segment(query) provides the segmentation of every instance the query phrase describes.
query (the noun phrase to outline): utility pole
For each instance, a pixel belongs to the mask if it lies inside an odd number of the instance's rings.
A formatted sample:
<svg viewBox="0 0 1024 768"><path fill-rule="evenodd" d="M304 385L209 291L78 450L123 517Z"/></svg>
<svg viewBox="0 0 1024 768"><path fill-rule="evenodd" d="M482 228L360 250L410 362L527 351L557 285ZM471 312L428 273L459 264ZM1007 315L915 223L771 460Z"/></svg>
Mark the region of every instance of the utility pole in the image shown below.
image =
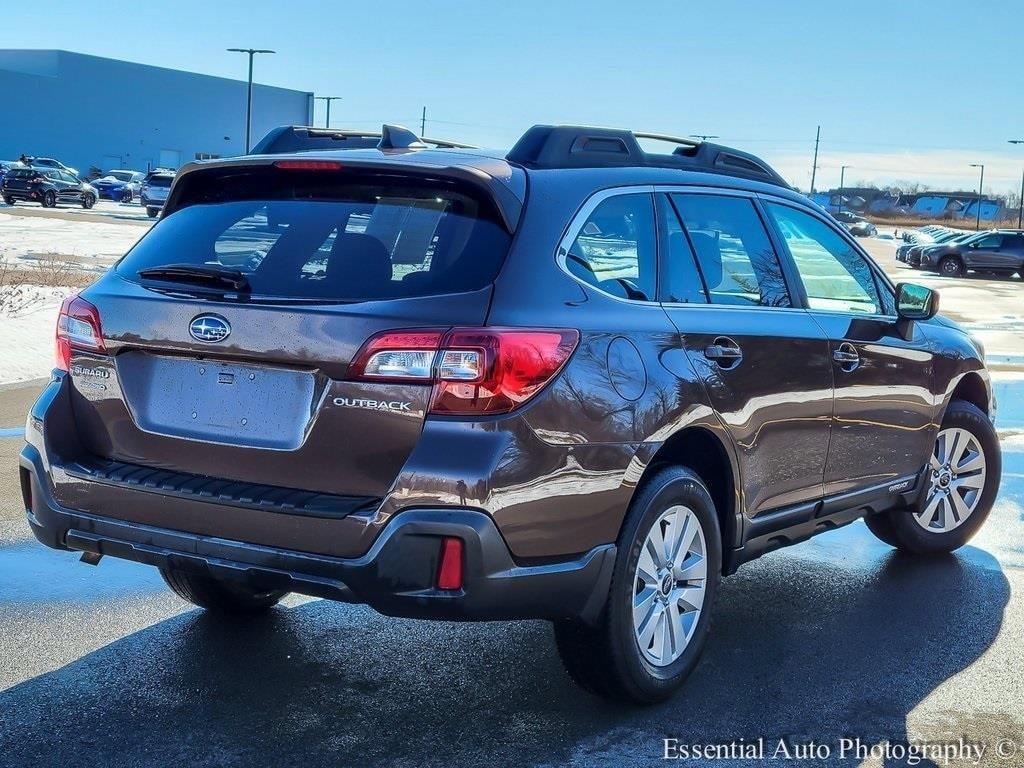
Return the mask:
<svg viewBox="0 0 1024 768"><path fill-rule="evenodd" d="M426 108L425 105L422 109L420 138L425 135Z"/></svg>
<svg viewBox="0 0 1024 768"><path fill-rule="evenodd" d="M843 210L843 192L845 177L845 170L853 166L847 165L841 165L841 175L839 191L839 202L838 213L841 214Z"/></svg>
<svg viewBox="0 0 1024 768"><path fill-rule="evenodd" d="M718 139L721 137L717 135L697 134L691 134L689 138L694 138L699 139L703 142L709 139Z"/></svg>
<svg viewBox="0 0 1024 768"><path fill-rule="evenodd" d="M820 141L820 124L817 127L815 143L814 156L812 168L812 175L810 193L812 197L815 193L815 184L817 167L819 145Z"/></svg>
<svg viewBox="0 0 1024 768"><path fill-rule="evenodd" d="M325 127L330 128L330 118L331 102L335 100L341 100L341 97L331 96L320 96L314 98L318 100L322 100L326 102L326 108Z"/></svg>
<svg viewBox="0 0 1024 768"><path fill-rule="evenodd" d="M253 79L253 59L256 54L274 54L275 51L267 49L239 48L230 48L226 51L248 54L248 81L245 138L245 153L248 154L250 149L251 134L252 99Z"/></svg>
<svg viewBox="0 0 1024 768"><path fill-rule="evenodd" d="M970 164L970 167L980 168L980 176L978 193L976 227L976 231L980 230L981 208L983 191L984 169L985 168L984 164Z"/></svg>
<svg viewBox="0 0 1024 768"><path fill-rule="evenodd" d="M1020 204L1018 216L1018 229L1024 228L1024 172L1022 172L1021 191ZM1007 142L1016 145L1024 144L1024 139L1019 139L1015 140L1010 140Z"/></svg>

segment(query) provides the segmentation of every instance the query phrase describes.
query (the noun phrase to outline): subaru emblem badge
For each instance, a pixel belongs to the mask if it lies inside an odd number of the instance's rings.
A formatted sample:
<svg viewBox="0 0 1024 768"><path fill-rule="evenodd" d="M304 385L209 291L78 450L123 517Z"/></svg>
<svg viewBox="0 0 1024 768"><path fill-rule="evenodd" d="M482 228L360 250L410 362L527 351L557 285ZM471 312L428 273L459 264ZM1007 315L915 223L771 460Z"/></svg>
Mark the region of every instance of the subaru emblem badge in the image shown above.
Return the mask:
<svg viewBox="0 0 1024 768"><path fill-rule="evenodd" d="M189 326L190 335L198 341L206 343L214 343L222 341L230 334L230 326L226 319L218 315L209 313L197 315L193 318Z"/></svg>

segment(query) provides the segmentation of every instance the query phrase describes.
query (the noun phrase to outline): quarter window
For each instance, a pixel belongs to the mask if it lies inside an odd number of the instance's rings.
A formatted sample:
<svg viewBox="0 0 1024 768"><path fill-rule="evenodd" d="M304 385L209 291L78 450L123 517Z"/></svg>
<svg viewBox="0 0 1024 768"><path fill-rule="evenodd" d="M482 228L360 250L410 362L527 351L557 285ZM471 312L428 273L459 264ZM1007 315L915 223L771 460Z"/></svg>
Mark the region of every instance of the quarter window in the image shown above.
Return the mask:
<svg viewBox="0 0 1024 768"><path fill-rule="evenodd" d="M785 205L768 203L766 207L778 225L803 283L807 296L809 308L850 313L883 314L872 269L864 257L833 229L817 218Z"/></svg>
<svg viewBox="0 0 1024 768"><path fill-rule="evenodd" d="M791 302L780 263L753 203L747 198L712 195L673 194L671 198L684 224L697 257L711 303L774 307L791 307Z"/></svg>
<svg viewBox="0 0 1024 768"><path fill-rule="evenodd" d="M565 262L567 270L580 280L614 296L627 299L647 301L653 300L656 292L655 227L651 194L618 194L602 201L588 217L565 255Z"/></svg>

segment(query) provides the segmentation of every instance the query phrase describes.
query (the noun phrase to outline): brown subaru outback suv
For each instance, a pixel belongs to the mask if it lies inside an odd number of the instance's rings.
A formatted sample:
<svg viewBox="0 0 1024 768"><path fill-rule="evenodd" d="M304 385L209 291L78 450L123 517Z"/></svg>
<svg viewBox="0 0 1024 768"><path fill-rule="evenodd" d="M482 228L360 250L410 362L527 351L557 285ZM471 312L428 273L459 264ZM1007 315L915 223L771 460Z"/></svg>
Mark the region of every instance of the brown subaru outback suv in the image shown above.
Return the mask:
<svg viewBox="0 0 1024 768"><path fill-rule="evenodd" d="M893 284L847 232L756 157L726 147L608 129L537 125L506 156L461 148L428 148L404 131L386 129L376 149L269 154L187 165L176 177L161 220L99 281L63 305L57 330L57 370L29 416L20 477L29 521L39 541L96 563L104 554L155 565L178 595L209 610L236 612L267 610L288 592L363 603L394 616L457 620L552 619L557 646L572 677L591 691L637 701L664 699L693 669L706 639L720 578L758 555L862 518L881 540L914 554L954 550L972 537L989 513L1001 477L992 392L979 343L937 314L937 295L923 287Z"/></svg>

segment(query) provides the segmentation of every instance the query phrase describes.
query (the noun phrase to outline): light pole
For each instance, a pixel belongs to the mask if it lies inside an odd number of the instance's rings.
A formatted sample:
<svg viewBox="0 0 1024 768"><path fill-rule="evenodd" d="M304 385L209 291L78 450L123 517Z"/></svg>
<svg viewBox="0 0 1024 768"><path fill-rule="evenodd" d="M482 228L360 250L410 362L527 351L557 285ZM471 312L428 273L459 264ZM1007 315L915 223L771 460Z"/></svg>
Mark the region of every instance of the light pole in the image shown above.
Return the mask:
<svg viewBox="0 0 1024 768"><path fill-rule="evenodd" d="M845 170L853 166L847 165L841 165L841 175L839 193L839 206L838 213L841 214L843 209L843 192L845 177Z"/></svg>
<svg viewBox="0 0 1024 768"><path fill-rule="evenodd" d="M325 127L330 128L330 118L331 102L335 100L341 100L341 97L331 96L322 96L318 97L313 97L317 100L322 100L326 102L326 110Z"/></svg>
<svg viewBox="0 0 1024 768"><path fill-rule="evenodd" d="M982 201L984 173L985 164L970 164L970 167L975 167L980 169L980 176L978 193L976 227L976 231L980 230L981 207Z"/></svg>
<svg viewBox="0 0 1024 768"><path fill-rule="evenodd" d="M820 139L820 125L817 126L813 163L812 164L812 174L810 188L810 194L813 199L815 192L816 173L818 166L818 155Z"/></svg>
<svg viewBox="0 0 1024 768"><path fill-rule="evenodd" d="M239 48L230 48L226 50L232 52L236 52L248 54L248 82L245 137L245 153L249 154L251 137L252 90L253 82L253 59L256 54L274 54L275 51L267 49Z"/></svg>
<svg viewBox="0 0 1024 768"><path fill-rule="evenodd" d="M1020 204L1018 218L1018 229L1024 228L1024 172L1022 172L1021 189ZM1024 139L1020 139L1016 140L1009 140L1009 143L1016 145L1024 144Z"/></svg>

